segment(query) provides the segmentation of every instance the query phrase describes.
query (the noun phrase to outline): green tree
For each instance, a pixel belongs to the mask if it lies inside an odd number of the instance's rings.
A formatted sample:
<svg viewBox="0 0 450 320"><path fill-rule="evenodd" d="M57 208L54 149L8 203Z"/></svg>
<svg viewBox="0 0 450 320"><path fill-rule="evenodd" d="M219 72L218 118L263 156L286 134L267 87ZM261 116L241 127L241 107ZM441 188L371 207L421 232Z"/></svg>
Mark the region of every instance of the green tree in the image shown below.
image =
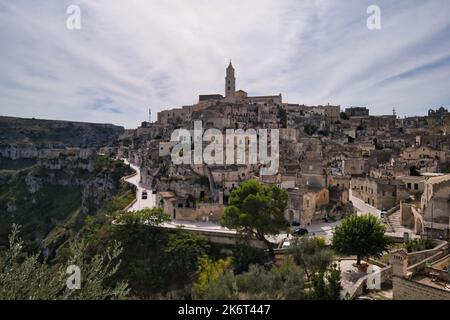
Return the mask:
<svg viewBox="0 0 450 320"><path fill-rule="evenodd" d="M14 225L9 240L9 248L0 254L0 300L36 300L75 299L91 300L100 299L121 299L126 297L129 291L125 282L118 282L112 286L106 286L106 280L112 277L116 272L120 263L118 257L121 251L120 245L116 243L113 247L109 247L103 253L87 258L84 242L76 242L71 246L69 259L63 263L50 264L45 261L41 262L38 255L28 255L23 252L23 242L19 236L20 228ZM65 272L70 264L80 267L82 281L80 290L71 290L67 288L66 282L69 275Z"/></svg>
<svg viewBox="0 0 450 320"><path fill-rule="evenodd" d="M233 268L235 273L238 274L248 271L250 265L255 264L261 265L265 263L268 259L266 252L262 249L254 247L240 240L233 248Z"/></svg>
<svg viewBox="0 0 450 320"><path fill-rule="evenodd" d="M272 257L275 255L271 243L266 237L272 235L278 235L282 230L286 229L287 222L284 217L284 212L286 208L288 196L286 191L274 185L271 186L263 184L255 180L248 180L243 183L230 194L229 203L222 219L222 225L232 229L236 229L241 233L251 237L255 237L266 244Z"/></svg>
<svg viewBox="0 0 450 320"><path fill-rule="evenodd" d="M207 253L210 246L207 238L202 235L178 229L161 228L159 224L167 220L161 210L145 210L143 215L136 213L125 213L119 224L117 219L114 224L99 224L92 226L90 230L85 232L85 237L89 243L92 252L103 252L105 244L115 241L122 243L123 251L120 256L122 262L117 273L111 281L118 281L123 280L127 281L131 289L131 295L143 299L151 299L156 294L164 294L170 291L182 289L191 282L196 270L198 257ZM186 296L190 296L190 292L186 292Z"/></svg>
<svg viewBox="0 0 450 320"><path fill-rule="evenodd" d="M321 270L318 272L312 275L310 284L309 289L310 289L307 293L307 298L313 300L340 300L340 293L342 289L341 280L341 271L337 264L333 264L325 270Z"/></svg>
<svg viewBox="0 0 450 320"><path fill-rule="evenodd" d="M384 251L388 250L389 240L385 235L385 227L378 218L372 215L368 214L359 216L353 215L345 218L339 226L335 229L332 241L332 246L336 251L337 253L345 255L357 255L357 265L361 265L361 259L373 256L378 258Z"/></svg>
<svg viewBox="0 0 450 320"><path fill-rule="evenodd" d="M333 251L325 246L325 243L320 240L316 238L306 238L302 237L295 240L289 250L293 257L295 263L302 267L306 274L308 281L318 272L323 274L331 264L333 260Z"/></svg>
<svg viewBox="0 0 450 320"><path fill-rule="evenodd" d="M209 286L215 284L217 281L223 274L231 269L232 259L230 258L224 259L220 259L216 261L212 261L207 255L203 255L198 258L198 265L197 269L198 273L198 278L197 282L193 285L193 297L196 299L205 299L207 290Z"/></svg>
<svg viewBox="0 0 450 320"><path fill-rule="evenodd" d="M203 298L208 299L227 300L231 299L254 300L299 300L305 298L304 281L304 274L301 268L294 263L291 259L287 259L282 265L274 267L267 271L263 266L253 265L250 266L249 271L235 276L231 271L224 272L216 279L207 283L203 289Z"/></svg>

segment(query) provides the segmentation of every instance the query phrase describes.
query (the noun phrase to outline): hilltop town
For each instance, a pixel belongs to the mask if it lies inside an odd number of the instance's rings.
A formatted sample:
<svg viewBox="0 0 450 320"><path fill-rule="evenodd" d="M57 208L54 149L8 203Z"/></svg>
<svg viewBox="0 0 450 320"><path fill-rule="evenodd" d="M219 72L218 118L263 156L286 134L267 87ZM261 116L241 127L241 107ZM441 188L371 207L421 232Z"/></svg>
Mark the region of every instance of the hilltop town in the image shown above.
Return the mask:
<svg viewBox="0 0 450 320"><path fill-rule="evenodd" d="M264 183L277 185L288 191L289 198L284 217L291 223L304 227L327 221L334 221L358 211L372 211L383 215L391 231L402 234L405 229L416 235L426 235L440 239L449 239L450 197L450 114L446 108L430 109L427 116L396 117L395 108L392 115L372 116L368 107L350 107L343 109L338 105L326 105L310 106L284 102L282 95L252 96L243 90L236 90L235 71L230 61L225 74L225 94L200 95L197 104L162 111L158 113L156 122L143 122L139 128L125 131L120 137L119 157L125 157L141 168L141 182L156 193L157 202L173 219L196 221L219 221L231 192L247 179L256 179ZM201 121L204 129L215 128L224 132L228 129L279 129L279 173L269 176L259 175L259 164L207 165L175 165L171 159L171 150L177 142L171 141L171 133L177 128L192 130L194 121Z"/></svg>
<svg viewBox="0 0 450 320"><path fill-rule="evenodd" d="M61 256L75 239L84 239L95 252L105 252L106 245L120 239L124 249L117 277L130 285L133 297L157 299L190 298L201 299L211 297L196 288L200 264L232 263L222 257L245 260L243 269L233 264L233 276L251 277L253 272L276 272L287 256L318 254L325 260L327 275L335 274L335 291L330 295L312 296L311 279L303 274L298 265L284 265L293 277L299 274L300 283L285 282L282 286L294 286L283 293L268 288L254 295L260 298L282 295L283 299L327 299L358 298L367 294L376 299L450 299L450 288L448 281L450 226L450 114L446 108L430 109L427 116L399 117L395 114L382 116L371 115L367 106L309 105L284 102L282 95L252 96L243 90L236 90L235 69L230 61L225 74L224 94L200 95L197 103L158 112L156 121L144 121L137 129L125 129L114 125L0 117L0 246L5 246L13 225L18 223L24 225L27 249L37 251L57 265ZM224 218L234 195L250 181L255 186L269 186L286 194L286 205L280 200L282 216L270 237L252 237L224 225ZM382 226L381 239L389 239L389 246L383 245L375 252L362 257L331 250L337 229L353 218L377 218L371 222ZM353 244L357 250L372 246L365 235ZM231 292L219 298L243 298ZM308 253L302 252L305 245L315 249ZM149 213L155 215L149 219L139 217ZM329 276L318 272L320 281ZM262 161L262 154L268 156L269 162ZM245 298L255 288L241 294ZM197 150L205 151L198 160ZM208 290L216 290L212 281ZM253 159L252 148L259 154ZM215 155L207 161L208 152ZM266 144L260 142L267 135ZM160 273L163 265L167 272Z"/></svg>

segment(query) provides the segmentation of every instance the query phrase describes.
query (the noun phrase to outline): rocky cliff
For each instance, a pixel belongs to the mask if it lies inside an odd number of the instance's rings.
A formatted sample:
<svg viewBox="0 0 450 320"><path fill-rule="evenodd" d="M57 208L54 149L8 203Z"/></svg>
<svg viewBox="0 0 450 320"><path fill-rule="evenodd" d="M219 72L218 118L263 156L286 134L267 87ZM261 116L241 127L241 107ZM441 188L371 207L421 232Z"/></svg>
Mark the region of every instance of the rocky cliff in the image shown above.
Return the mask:
<svg viewBox="0 0 450 320"><path fill-rule="evenodd" d="M64 148L68 147L89 148L97 148L112 145L124 131L123 127L117 126L110 124L101 124L51 120L29 119L0 116L0 145L11 145L22 151L15 151L11 154L16 154L22 152L22 157L32 157L36 155L37 149L46 148Z"/></svg>

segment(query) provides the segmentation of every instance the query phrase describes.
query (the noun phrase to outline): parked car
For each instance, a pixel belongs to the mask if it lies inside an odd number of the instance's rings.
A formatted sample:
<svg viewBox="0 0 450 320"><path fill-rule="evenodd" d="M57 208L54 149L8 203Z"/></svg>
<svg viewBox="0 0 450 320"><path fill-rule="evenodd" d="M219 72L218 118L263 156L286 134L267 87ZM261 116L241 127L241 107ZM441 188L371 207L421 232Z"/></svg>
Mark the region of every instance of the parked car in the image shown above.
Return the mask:
<svg viewBox="0 0 450 320"><path fill-rule="evenodd" d="M291 226L296 227L300 227L301 224L298 222L295 221L291 223Z"/></svg>
<svg viewBox="0 0 450 320"><path fill-rule="evenodd" d="M307 229L301 228L299 228L297 229L292 232L293 237L294 236L303 236L309 233Z"/></svg>
<svg viewBox="0 0 450 320"><path fill-rule="evenodd" d="M290 242L288 241L284 241L282 245L282 249L286 249L290 247Z"/></svg>
<svg viewBox="0 0 450 320"><path fill-rule="evenodd" d="M148 195L146 190L143 190L142 193L142 199L147 199Z"/></svg>
<svg viewBox="0 0 450 320"><path fill-rule="evenodd" d="M383 208L381 211L380 215L382 216L380 217L384 217L387 213L387 209Z"/></svg>

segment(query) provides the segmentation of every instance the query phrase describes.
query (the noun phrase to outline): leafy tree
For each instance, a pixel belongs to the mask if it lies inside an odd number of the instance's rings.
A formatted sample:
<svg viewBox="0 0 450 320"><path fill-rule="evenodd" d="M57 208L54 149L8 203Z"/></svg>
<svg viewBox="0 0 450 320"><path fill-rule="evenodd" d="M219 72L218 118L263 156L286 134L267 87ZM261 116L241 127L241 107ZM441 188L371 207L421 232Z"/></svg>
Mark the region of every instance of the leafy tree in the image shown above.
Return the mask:
<svg viewBox="0 0 450 320"><path fill-rule="evenodd" d="M109 288L104 282L115 274L120 263L117 259L121 251L120 245L116 243L112 248L108 248L102 253L87 259L84 242L74 243L70 249L71 254L66 263L49 264L45 261L41 262L38 255L28 255L23 252L23 242L19 236L20 228L14 225L9 240L9 248L0 254L0 300L30 300L81 299L85 300L104 299L118 299L125 298L129 291L125 282L119 282ZM80 290L71 290L67 288L66 282L69 276L66 272L68 265L74 265L80 268L82 281Z"/></svg>
<svg viewBox="0 0 450 320"><path fill-rule="evenodd" d="M126 280L131 288L131 295L139 298L150 299L156 294L163 294L170 291L184 288L186 284L191 283L197 264L198 257L207 253L209 249L209 244L207 238L201 235L181 230L160 228L160 223L166 221L166 216L158 208L142 212L122 214L122 220L116 220L116 224L101 224L94 226L89 230L85 232L85 237L89 243L92 252L102 252L105 242L118 241L123 245L123 251L120 257L123 261L112 281Z"/></svg>
<svg viewBox="0 0 450 320"><path fill-rule="evenodd" d="M202 296L204 300L239 300L239 293L236 282L236 275L231 271L226 271L224 274L220 275L216 281L211 282L205 285L203 289Z"/></svg>
<svg viewBox="0 0 450 320"><path fill-rule="evenodd" d="M231 258L224 259L220 259L217 261L212 261L206 254L198 258L198 268L197 266L198 274L198 278L197 282L193 285L193 295L195 299L204 299L206 291L208 286L216 282L225 272L230 270L232 262Z"/></svg>
<svg viewBox="0 0 450 320"><path fill-rule="evenodd" d="M295 263L302 267L306 275L308 280L310 280L314 274L318 272L323 274L331 264L333 260L333 251L326 247L324 242L321 241L316 238L298 238L293 242L291 247L289 250L293 257Z"/></svg>
<svg viewBox="0 0 450 320"><path fill-rule="evenodd" d="M340 293L342 289L341 280L341 271L337 264L333 264L326 270L321 270L317 273L313 275L311 280L310 289L307 293L307 298L313 300L340 300Z"/></svg>
<svg viewBox="0 0 450 320"><path fill-rule="evenodd" d="M434 240L430 239L414 239L409 241L404 245L409 253L419 251L428 250L434 248L437 244Z"/></svg>
<svg viewBox="0 0 450 320"><path fill-rule="evenodd" d="M172 257L172 259L167 259L167 267L173 270L184 271L188 272L195 269L197 265L198 257L204 255L206 250L209 246L207 239L205 237L192 233L180 231L176 232L168 233L167 242L164 252L167 257Z"/></svg>
<svg viewBox="0 0 450 320"><path fill-rule="evenodd" d="M263 184L255 180L247 180L231 193L229 200L229 204L225 210L222 220L222 224L226 227L239 230L238 232L255 237L266 244L272 257L275 255L271 243L266 237L272 235L278 235L282 230L286 229L287 222L284 217L284 212L286 208L288 196L286 191L275 185L271 186Z"/></svg>
<svg viewBox="0 0 450 320"><path fill-rule="evenodd" d="M268 271L263 266L251 265L248 272L236 275L229 271L224 272L216 279L207 283L203 289L203 298L213 300L235 300L239 299L246 300L297 300L305 298L304 283L304 274L300 267L295 264L291 259L287 259L282 265L274 267Z"/></svg>
<svg viewBox="0 0 450 320"><path fill-rule="evenodd" d="M267 260L267 254L261 249L253 247L246 243L242 242L238 242L233 249L233 266L235 273L239 274L248 271L250 265L254 264L263 265Z"/></svg>
<svg viewBox="0 0 450 320"><path fill-rule="evenodd" d="M357 255L357 265L361 265L361 259L372 256L379 257L382 253L388 249L389 239L384 235L385 231L385 227L378 218L372 215L368 214L359 216L353 215L346 218L342 221L341 225L337 226L334 233L332 241L332 246L336 251L338 253L345 255Z"/></svg>

